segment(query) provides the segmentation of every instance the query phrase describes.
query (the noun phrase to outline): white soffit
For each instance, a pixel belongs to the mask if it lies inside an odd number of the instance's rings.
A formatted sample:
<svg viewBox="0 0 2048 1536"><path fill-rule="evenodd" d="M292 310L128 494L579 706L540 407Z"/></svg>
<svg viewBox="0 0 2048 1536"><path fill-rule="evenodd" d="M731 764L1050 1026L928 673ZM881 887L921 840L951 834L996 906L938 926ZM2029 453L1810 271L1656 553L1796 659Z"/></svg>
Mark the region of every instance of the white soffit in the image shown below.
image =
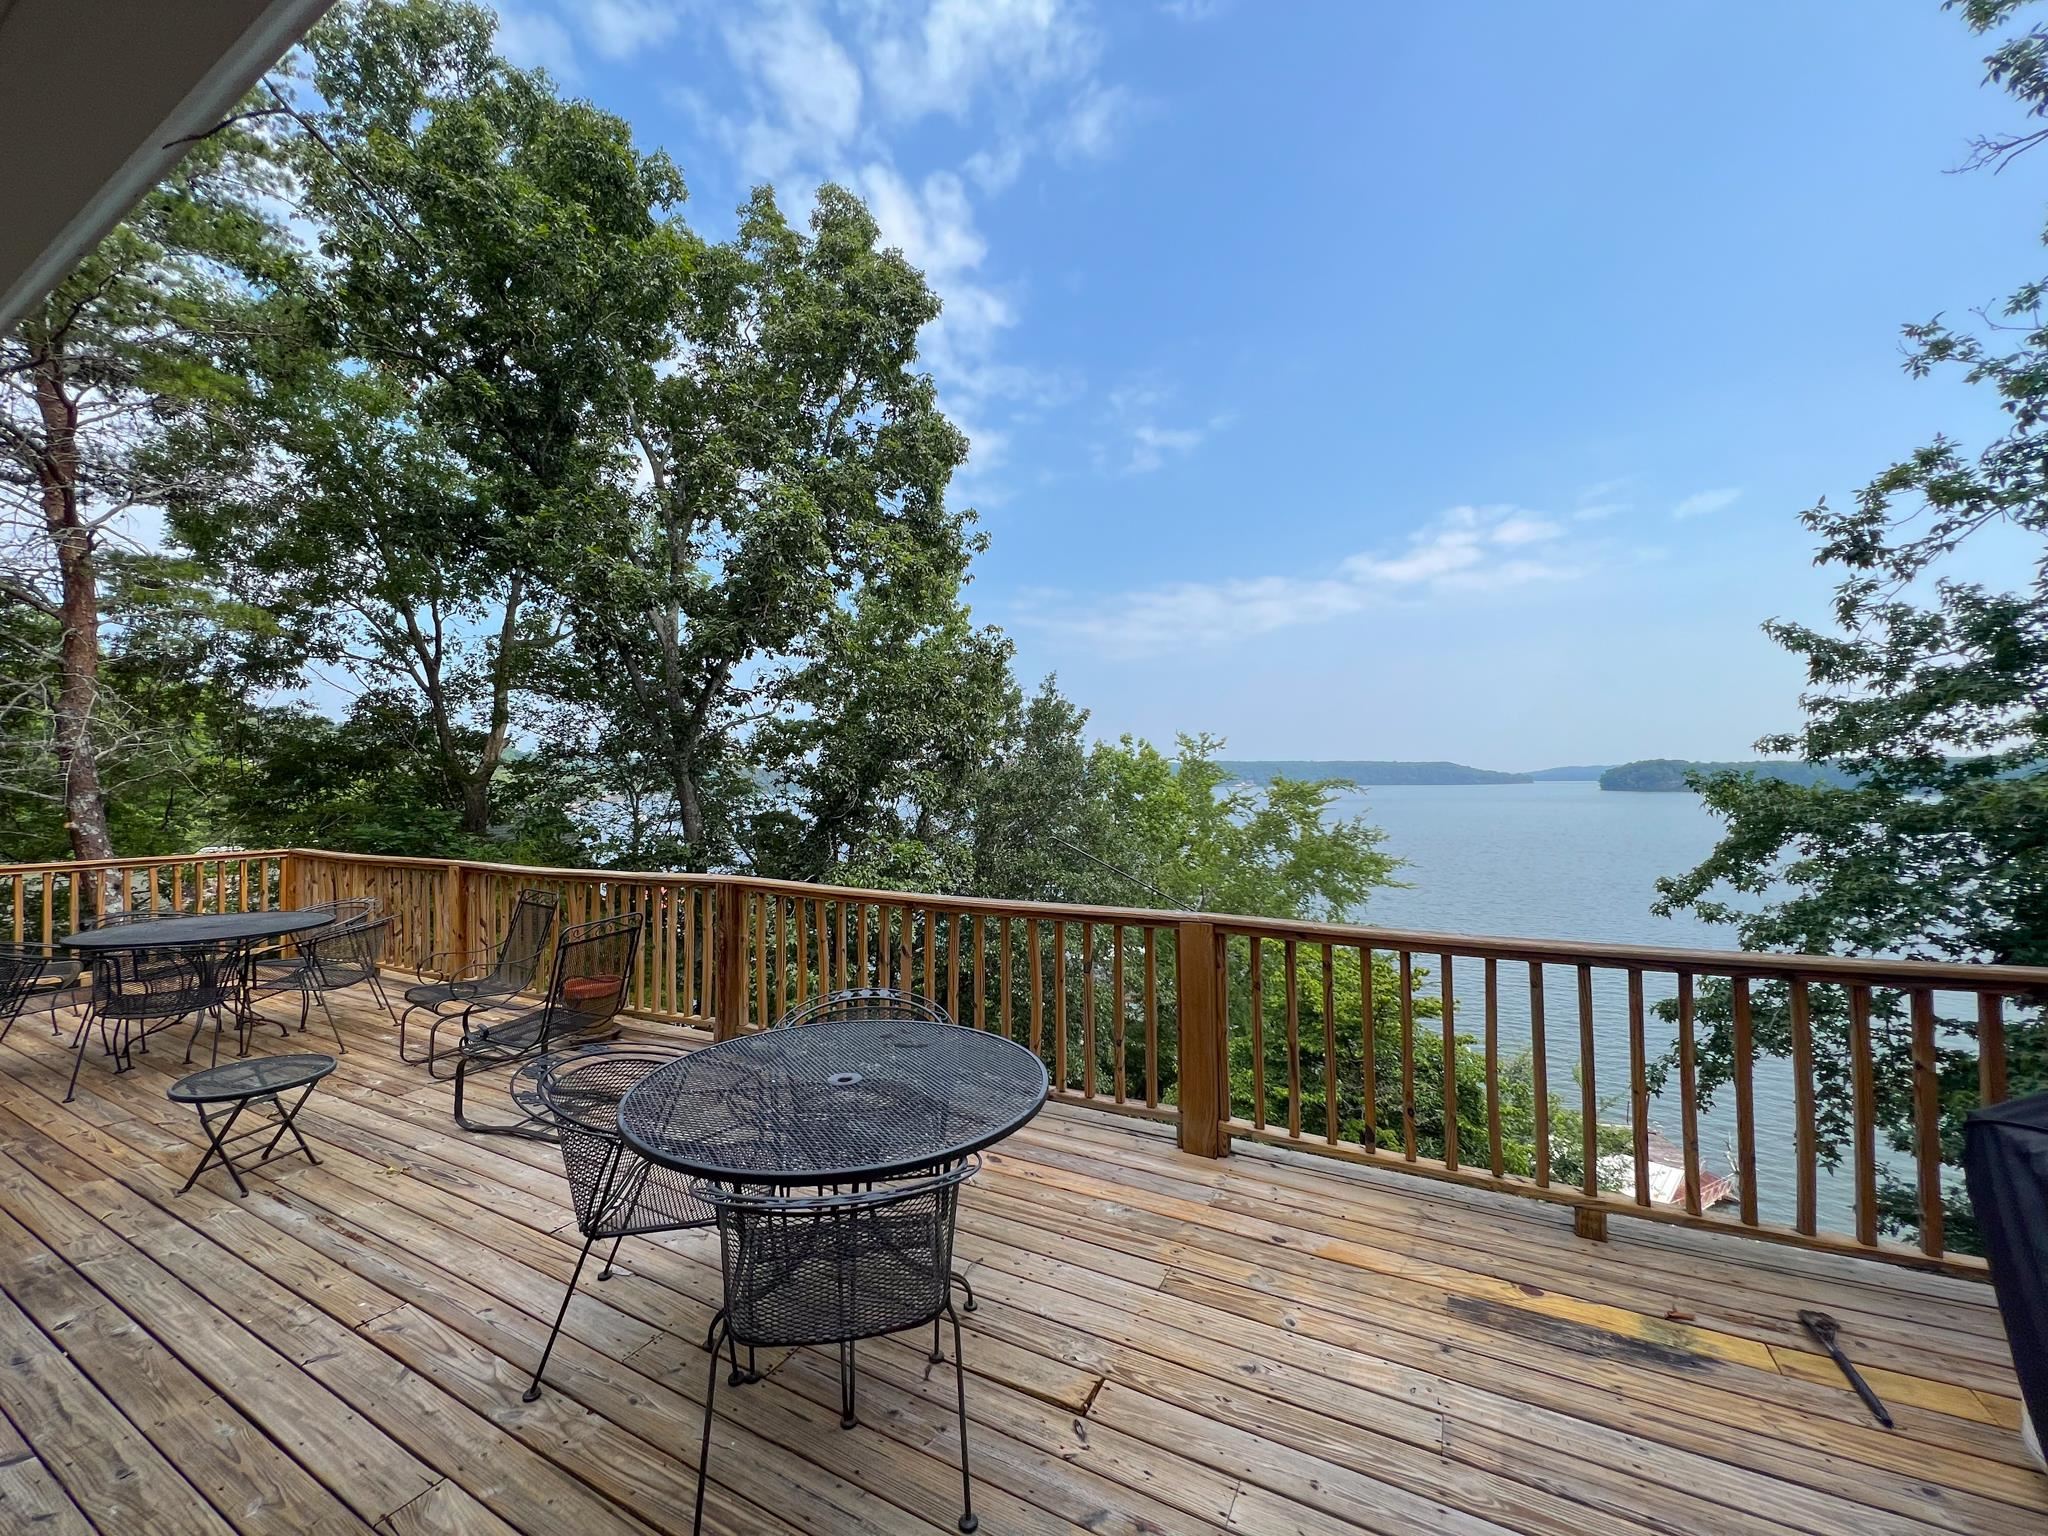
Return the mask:
<svg viewBox="0 0 2048 1536"><path fill-rule="evenodd" d="M214 127L329 6L333 0L0 0L0 335L9 330L119 221L184 152L180 140Z"/></svg>

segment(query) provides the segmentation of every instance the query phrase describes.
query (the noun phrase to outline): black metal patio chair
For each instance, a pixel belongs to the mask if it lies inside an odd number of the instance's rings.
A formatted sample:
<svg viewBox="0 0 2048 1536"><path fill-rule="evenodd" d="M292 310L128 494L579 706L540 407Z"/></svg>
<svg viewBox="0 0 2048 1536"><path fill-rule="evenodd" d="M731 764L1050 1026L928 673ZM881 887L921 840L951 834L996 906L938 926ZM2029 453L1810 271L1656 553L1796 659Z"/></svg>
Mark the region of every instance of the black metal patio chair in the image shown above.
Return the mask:
<svg viewBox="0 0 2048 1536"><path fill-rule="evenodd" d="M16 1021L31 1003L47 997L64 1001L82 1000L82 995L64 986L53 988L51 982L53 967L65 967L71 972L74 981L83 975L81 969L52 948L36 944L0 944L0 1042L4 1042ZM55 1014L59 1001L53 1000L50 1007L52 1033L58 1030Z"/></svg>
<svg viewBox="0 0 2048 1536"><path fill-rule="evenodd" d="M299 937L293 953L258 956L251 962L248 986L251 1001L293 992L299 997L299 1031L306 1031L312 1007L317 1003L329 1023L339 1054L348 1052L328 999L331 993L356 985L368 985L382 1007L389 1009L379 975L393 920L386 918L371 918L338 912L334 925ZM374 913L375 902L366 905Z"/></svg>
<svg viewBox="0 0 2048 1536"><path fill-rule="evenodd" d="M528 1115L512 1123L475 1122L465 1115L465 1086L473 1074L519 1062L551 1050L617 1035L618 1017L625 1005L644 924L642 914L631 912L564 929L556 946L545 996L538 1005L484 1023L468 1020L453 1056L454 1120L463 1130L553 1140L555 1131ZM430 1073L439 1078L446 1055L429 1063Z"/></svg>
<svg viewBox="0 0 2048 1536"><path fill-rule="evenodd" d="M418 981L403 992L404 1009L397 1018L401 1060L432 1064L442 1052L436 1048L441 1025L454 1021L466 1036L473 1012L509 1006L535 985L555 925L559 900L553 892L529 888L518 893L497 949L438 951L417 968ZM429 1020L427 1047L420 1055L407 1054L407 1028L415 1013L424 1013Z"/></svg>
<svg viewBox="0 0 2048 1536"><path fill-rule="evenodd" d="M941 1362L940 1322L952 1322L960 1434L963 1505L958 1530L974 1532L960 1320L951 1302L949 1278L960 1186L979 1169L976 1158L938 1175L856 1193L794 1197L699 1182L692 1189L715 1212L720 1241L724 1304L707 1343L712 1355L699 1466L695 1526L700 1530L722 1337L728 1348L839 1346L843 1428L857 1424L855 1346L860 1340L933 1325L932 1362ZM734 1359L731 1383L746 1380Z"/></svg>
<svg viewBox="0 0 2048 1536"><path fill-rule="evenodd" d="M681 1053L669 1047L601 1043L547 1056L537 1065L537 1090L547 1116L557 1133L577 1224L585 1239L524 1400L539 1398L543 1375L593 1244L609 1239L613 1246L597 1278L609 1280L623 1239L708 1225L714 1220L712 1210L692 1193L690 1177L652 1163L627 1147L617 1129L618 1106L626 1093L650 1072L677 1060Z"/></svg>
<svg viewBox="0 0 2048 1536"><path fill-rule="evenodd" d="M785 1028L826 1022L907 1019L944 1023L955 1022L947 1012L932 1001L889 988L853 988L823 994L791 1009L768 1027Z"/></svg>
<svg viewBox="0 0 2048 1536"><path fill-rule="evenodd" d="M210 1060L217 1061L223 1015L236 1011L238 1037L246 1027L237 1009L243 951L239 943L220 943L105 951L93 957L89 995L74 1040L75 1059L65 1101L73 1097L87 1040L95 1025L118 1074L129 1066L131 1049L146 1037L189 1018L195 1020L184 1058L189 1064L199 1033L210 1016L216 1028Z"/></svg>

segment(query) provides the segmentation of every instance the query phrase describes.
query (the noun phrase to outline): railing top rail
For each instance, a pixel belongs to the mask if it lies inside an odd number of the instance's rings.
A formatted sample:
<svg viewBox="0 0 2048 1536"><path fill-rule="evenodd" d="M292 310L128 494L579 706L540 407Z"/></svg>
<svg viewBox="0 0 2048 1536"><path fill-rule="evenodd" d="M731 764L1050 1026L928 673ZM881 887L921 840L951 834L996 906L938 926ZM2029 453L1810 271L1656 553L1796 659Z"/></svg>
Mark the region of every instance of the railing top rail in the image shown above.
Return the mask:
<svg viewBox="0 0 2048 1536"><path fill-rule="evenodd" d="M294 848L106 860L0 866L0 875L83 869L131 868L220 859L248 860L293 856L339 862L443 871L453 867L533 879L740 887L773 895L897 906L920 905L976 915L1161 927L1196 921L1211 923L1221 933L1502 961L1573 965L1900 989L1966 990L1984 993L2048 993L2048 968L1962 962L1767 953L1420 931L1229 914L974 897L829 885L719 873L602 870L526 866L474 860L389 856Z"/></svg>
<svg viewBox="0 0 2048 1536"><path fill-rule="evenodd" d="M281 858L294 851L280 848L241 849L88 860L68 859L28 863L0 864L0 876L159 867L181 864L250 861Z"/></svg>
<svg viewBox="0 0 2048 1536"><path fill-rule="evenodd" d="M284 850L294 856L335 862L442 871L452 867L539 879L573 881L611 881L640 884L712 884L731 881L738 877L681 871L636 871L609 869L528 866L471 859L378 855L305 848Z"/></svg>

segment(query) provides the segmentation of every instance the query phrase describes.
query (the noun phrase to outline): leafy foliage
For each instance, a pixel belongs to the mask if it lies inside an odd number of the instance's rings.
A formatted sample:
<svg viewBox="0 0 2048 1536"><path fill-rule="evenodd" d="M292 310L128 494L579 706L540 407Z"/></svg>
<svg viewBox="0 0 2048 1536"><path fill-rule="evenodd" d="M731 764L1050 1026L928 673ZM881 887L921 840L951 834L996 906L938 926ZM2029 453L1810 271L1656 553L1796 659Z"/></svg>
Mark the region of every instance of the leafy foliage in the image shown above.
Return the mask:
<svg viewBox="0 0 2048 1536"><path fill-rule="evenodd" d="M2048 324L2041 316L2048 281L2026 284L1976 330L1958 329L1939 318L1905 327L1911 374L1951 370L1996 392L2009 422L2004 434L1974 454L1940 435L1878 474L1845 510L1821 503L1803 515L1819 542L1817 561L1839 572L1830 630L1773 620L1765 631L1806 664L1805 723L1757 746L1841 771L1852 783L1802 785L1721 773L1700 783L1708 806L1728 824L1718 847L1693 871L1660 881L1659 911L1686 909L1735 929L1744 948L2038 965L2048 962L2048 781L2036 769L2048 754ZM1813 999L1822 1157L1838 1160L1852 1135L1849 1003L1838 988L1817 988ZM1912 1149L1912 1043L1902 998L1882 993L1872 1000L1878 1127L1894 1151ZM1944 1160L1959 1162L1963 1113L1976 1104L1975 1018L1947 1020L1936 1041ZM1994 47L1986 71L2036 118L2048 113L2047 33L2038 27ZM1992 532L2027 549L2027 580L2002 591L1954 572L1957 549ZM2013 1093L2048 1086L2040 999L2026 999L2008 1026ZM1733 1066L1727 984L1702 994L1704 1092L1727 1083ZM1782 987L1758 994L1758 1049L1789 1050L1790 1014ZM1888 1230L1906 1230L1915 1221L1910 1188L1887 1175L1882 1216ZM1958 8L1981 33L2017 15L2018 0L1974 0ZM2041 139L2026 133L1979 143L1976 160L2001 163ZM1967 1209L1957 1203L1947 1217L1951 1247L1971 1246Z"/></svg>

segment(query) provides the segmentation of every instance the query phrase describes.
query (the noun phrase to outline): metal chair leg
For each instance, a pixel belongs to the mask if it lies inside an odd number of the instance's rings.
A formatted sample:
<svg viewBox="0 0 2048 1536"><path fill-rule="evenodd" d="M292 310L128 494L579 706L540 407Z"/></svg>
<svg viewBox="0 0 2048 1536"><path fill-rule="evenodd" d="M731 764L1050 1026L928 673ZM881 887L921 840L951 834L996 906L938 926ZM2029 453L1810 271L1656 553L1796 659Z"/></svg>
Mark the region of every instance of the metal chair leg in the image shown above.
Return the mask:
<svg viewBox="0 0 2048 1536"><path fill-rule="evenodd" d="M976 1311L978 1303L971 1285L962 1273L955 1271L949 1274L949 1283L960 1288L964 1293L966 1298L963 1310L969 1313Z"/></svg>
<svg viewBox="0 0 2048 1536"><path fill-rule="evenodd" d="M89 1006L82 1014L74 1043L75 1051L74 1065L64 1102L68 1103L72 1101L85 1050L85 1046L95 1015L94 1010Z"/></svg>
<svg viewBox="0 0 2048 1536"><path fill-rule="evenodd" d="M572 1299L582 1270L596 1239L594 1234L586 1237L564 1293L558 1313L537 1363L531 1383L522 1395L524 1401L531 1402L539 1398L543 1373L566 1316L567 1309Z"/></svg>
<svg viewBox="0 0 2048 1536"><path fill-rule="evenodd" d="M607 1280L612 1277L617 1254L623 1241L623 1232L615 1239L611 1252L597 1278L601 1281Z"/></svg>
<svg viewBox="0 0 2048 1536"><path fill-rule="evenodd" d="M840 1375L842 1402L841 1428L849 1430L858 1424L856 1409L857 1373L857 1360L854 1343L844 1340L840 1345Z"/></svg>
<svg viewBox="0 0 2048 1536"><path fill-rule="evenodd" d="M723 1324L723 1317L714 1321L712 1334L709 1378L704 1409L703 1433L700 1447L699 1470L692 1530L694 1536L701 1532L717 1380L719 1375L719 1362L716 1350L716 1337Z"/></svg>
<svg viewBox="0 0 2048 1536"><path fill-rule="evenodd" d="M326 998L324 991L320 991L314 994L326 1018L334 1037L338 1054L347 1054L347 1049L336 1019Z"/></svg>
<svg viewBox="0 0 2048 1536"><path fill-rule="evenodd" d="M960 1321L949 1300L945 1313L952 1321L955 1343L956 1384L960 1432L963 1509L957 1528L961 1533L972 1533L978 1529L978 1520L972 1509L964 1377L964 1360Z"/></svg>

